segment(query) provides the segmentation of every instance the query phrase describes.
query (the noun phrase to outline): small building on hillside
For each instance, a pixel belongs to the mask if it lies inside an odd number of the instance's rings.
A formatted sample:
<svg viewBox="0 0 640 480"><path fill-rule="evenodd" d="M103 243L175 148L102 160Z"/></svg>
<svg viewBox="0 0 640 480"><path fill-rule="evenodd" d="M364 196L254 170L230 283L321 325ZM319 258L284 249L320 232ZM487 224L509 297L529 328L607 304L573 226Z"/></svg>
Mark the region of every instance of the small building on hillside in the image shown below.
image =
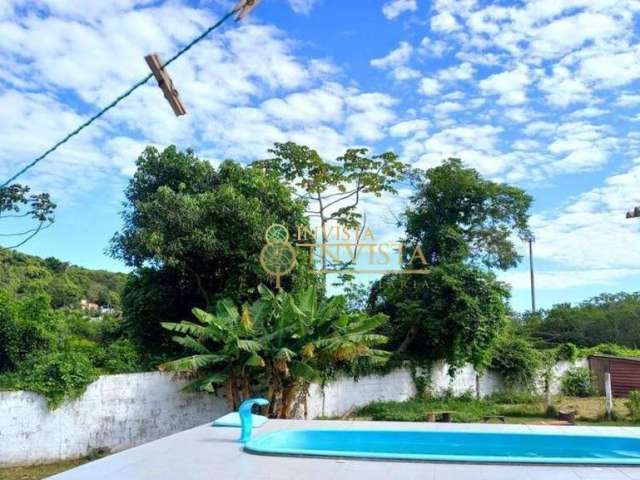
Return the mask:
<svg viewBox="0 0 640 480"><path fill-rule="evenodd" d="M611 375L612 392L614 397L626 397L633 390L640 390L640 357L619 357L599 354L590 356L588 360L590 370L595 379L598 390L600 394L604 395L604 373L608 371Z"/></svg>

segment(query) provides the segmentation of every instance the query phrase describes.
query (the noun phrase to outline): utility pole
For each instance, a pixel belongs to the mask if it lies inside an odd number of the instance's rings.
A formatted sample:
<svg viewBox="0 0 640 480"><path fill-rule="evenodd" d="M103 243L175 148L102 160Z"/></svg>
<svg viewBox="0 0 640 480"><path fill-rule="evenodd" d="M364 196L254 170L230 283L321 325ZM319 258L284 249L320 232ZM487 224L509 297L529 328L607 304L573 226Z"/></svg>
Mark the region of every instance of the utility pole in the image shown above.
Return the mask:
<svg viewBox="0 0 640 480"><path fill-rule="evenodd" d="M535 241L535 238L532 233L528 233L521 238L528 243L529 248L530 268L530 277L531 293L532 313L536 313L535 292L535 279L534 275L533 254L533 248L532 246Z"/></svg>

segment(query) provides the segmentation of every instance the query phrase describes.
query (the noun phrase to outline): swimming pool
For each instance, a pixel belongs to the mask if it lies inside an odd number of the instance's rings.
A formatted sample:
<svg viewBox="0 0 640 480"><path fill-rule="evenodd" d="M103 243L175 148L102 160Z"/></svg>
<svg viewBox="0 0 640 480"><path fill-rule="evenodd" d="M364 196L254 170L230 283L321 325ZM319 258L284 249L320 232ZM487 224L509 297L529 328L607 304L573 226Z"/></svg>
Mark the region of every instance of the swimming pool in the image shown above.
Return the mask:
<svg viewBox="0 0 640 480"><path fill-rule="evenodd" d="M498 432L351 429L302 429L278 431L260 436L249 441L245 446L246 451L256 454L349 457L371 459L489 463L585 464L622 465L640 465L640 438L631 437L577 434L522 433Z"/></svg>

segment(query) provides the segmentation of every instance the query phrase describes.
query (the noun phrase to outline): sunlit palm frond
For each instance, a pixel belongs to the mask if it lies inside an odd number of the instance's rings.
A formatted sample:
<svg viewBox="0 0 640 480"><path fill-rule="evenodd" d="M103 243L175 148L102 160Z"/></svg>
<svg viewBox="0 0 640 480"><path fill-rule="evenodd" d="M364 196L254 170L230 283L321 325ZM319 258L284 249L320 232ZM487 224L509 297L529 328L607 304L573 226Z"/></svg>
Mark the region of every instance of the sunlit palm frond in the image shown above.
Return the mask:
<svg viewBox="0 0 640 480"><path fill-rule="evenodd" d="M179 336L175 336L171 339L179 344L200 354L211 354L212 352L206 347L201 343L189 336L177 337Z"/></svg>
<svg viewBox="0 0 640 480"><path fill-rule="evenodd" d="M189 383L182 389L187 390L205 391L214 392L215 388L212 386L222 384L226 381L227 375L223 373L213 373L201 378L199 378Z"/></svg>
<svg viewBox="0 0 640 480"><path fill-rule="evenodd" d="M216 306L216 316L228 323L237 321L240 315L239 316L238 310L234 303L229 299L225 299L218 302Z"/></svg>
<svg viewBox="0 0 640 480"><path fill-rule="evenodd" d="M237 345L238 349L243 351L252 353L257 352L263 349L263 346L258 341L254 340L242 339L237 339Z"/></svg>
<svg viewBox="0 0 640 480"><path fill-rule="evenodd" d="M226 356L214 354L207 354L205 355L195 355L162 364L160 367L161 370L183 372L195 372L206 367L218 364L223 363L227 360Z"/></svg>
<svg viewBox="0 0 640 480"><path fill-rule="evenodd" d="M280 348L276 353L274 357L277 360L283 360L288 362L292 360L296 355L296 353L290 349L288 348Z"/></svg>
<svg viewBox="0 0 640 480"><path fill-rule="evenodd" d="M193 337L202 338L210 338L210 331L206 327L187 321L183 321L179 323L167 323L165 322L161 323L162 327L166 329L174 332L179 333L190 335Z"/></svg>

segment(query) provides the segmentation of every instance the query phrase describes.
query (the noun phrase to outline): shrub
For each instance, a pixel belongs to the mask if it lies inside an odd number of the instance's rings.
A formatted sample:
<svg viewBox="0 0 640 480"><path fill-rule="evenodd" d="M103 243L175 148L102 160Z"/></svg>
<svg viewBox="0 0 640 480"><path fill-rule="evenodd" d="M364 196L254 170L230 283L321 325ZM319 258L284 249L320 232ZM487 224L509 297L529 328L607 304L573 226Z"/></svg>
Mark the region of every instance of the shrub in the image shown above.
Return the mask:
<svg viewBox="0 0 640 480"><path fill-rule="evenodd" d="M357 416L369 417L377 421L425 421L427 412L434 411L454 411L453 422L480 422L487 415L497 415L501 413L498 406L490 402L474 400L461 400L457 398L446 398L423 400L410 400L402 402L385 401L381 402L374 402L355 412Z"/></svg>
<svg viewBox="0 0 640 480"><path fill-rule="evenodd" d="M546 417L551 418L557 418L559 413L557 407L553 405L549 405L546 409L545 414Z"/></svg>
<svg viewBox="0 0 640 480"><path fill-rule="evenodd" d="M93 365L89 357L84 353L69 351L64 351L32 356L28 359L13 378L13 388L28 390L46 396L50 409L59 406L66 399L76 398L84 392L87 386L97 378L99 372Z"/></svg>
<svg viewBox="0 0 640 480"><path fill-rule="evenodd" d="M104 373L133 373L141 370L141 356L134 342L128 339L122 338L106 346L104 350L105 353L103 362L101 366Z"/></svg>
<svg viewBox="0 0 640 480"><path fill-rule="evenodd" d="M628 400L626 404L629 409L631 417L635 421L640 421L640 390L634 390L629 393Z"/></svg>
<svg viewBox="0 0 640 480"><path fill-rule="evenodd" d="M45 351L53 349L57 340L55 333L59 325L58 316L49 305L49 298L43 293L21 301L15 301L7 294L0 294L0 372L13 370L18 367L31 352L38 351Z"/></svg>
<svg viewBox="0 0 640 480"><path fill-rule="evenodd" d="M556 352L556 360L561 361L568 361L573 362L578 358L579 354L579 349L572 343L563 343L557 347Z"/></svg>
<svg viewBox="0 0 640 480"><path fill-rule="evenodd" d="M540 352L534 348L532 344L526 339L513 336L500 338L494 348L493 355L490 364L490 368L502 374L508 389L524 389L532 387L535 383L538 373L542 368L543 364Z"/></svg>
<svg viewBox="0 0 640 480"><path fill-rule="evenodd" d="M561 379L561 390L564 395L578 397L588 397L594 394L593 380L590 372L587 368L580 367L576 368L573 368L564 373Z"/></svg>

